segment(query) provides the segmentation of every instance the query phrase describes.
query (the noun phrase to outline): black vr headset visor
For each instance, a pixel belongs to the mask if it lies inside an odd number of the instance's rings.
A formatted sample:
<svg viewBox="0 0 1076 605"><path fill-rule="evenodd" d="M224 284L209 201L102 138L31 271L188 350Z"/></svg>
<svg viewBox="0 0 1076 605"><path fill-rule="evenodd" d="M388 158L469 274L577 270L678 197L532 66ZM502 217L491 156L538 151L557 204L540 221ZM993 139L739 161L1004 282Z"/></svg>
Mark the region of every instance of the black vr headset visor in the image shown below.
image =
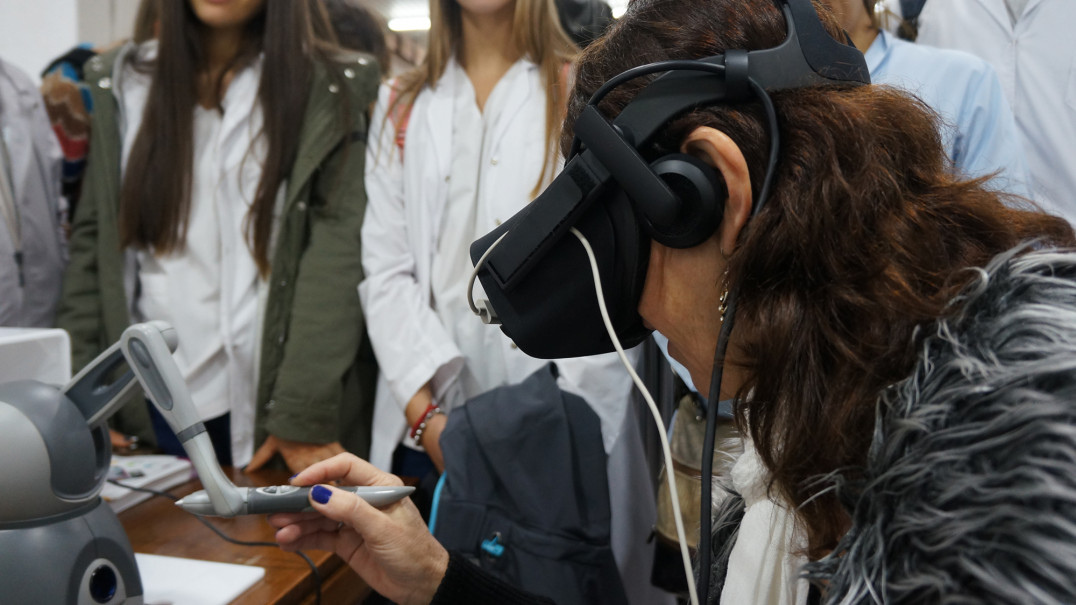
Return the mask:
<svg viewBox="0 0 1076 605"><path fill-rule="evenodd" d="M552 359L606 353L614 350L598 308L590 262L581 243L570 231L573 226L587 238L594 249L606 305L615 331L625 349L638 344L648 335L637 309L646 275L652 239L675 248L699 245L716 230L726 194L719 183L715 201L699 191L699 177L686 165L692 158L645 158L642 152L666 123L694 108L759 99L770 114L771 160L755 211L764 203L774 173L779 142L774 111L767 92L815 86L870 83L863 55L853 46L835 41L824 29L809 0L779 0L789 31L783 43L775 48L750 52L733 50L697 61L670 61L637 67L610 80L596 93L575 123L575 144L563 170L534 201L496 229L475 241L470 248L472 262L479 267L478 276L502 331L530 356ZM596 109L605 92L627 80L655 72L666 72L648 85L611 122Z"/></svg>

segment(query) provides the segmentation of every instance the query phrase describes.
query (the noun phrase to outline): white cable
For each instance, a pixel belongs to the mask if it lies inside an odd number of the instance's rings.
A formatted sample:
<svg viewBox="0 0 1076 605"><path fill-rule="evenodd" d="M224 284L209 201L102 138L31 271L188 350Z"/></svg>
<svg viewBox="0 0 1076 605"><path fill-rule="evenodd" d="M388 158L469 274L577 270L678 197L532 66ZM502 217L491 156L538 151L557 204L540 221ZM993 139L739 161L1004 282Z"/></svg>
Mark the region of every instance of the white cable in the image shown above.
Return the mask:
<svg viewBox="0 0 1076 605"><path fill-rule="evenodd" d="M657 425L666 467L666 477L673 502L672 506L674 521L689 592L690 602L693 605L699 604L695 582L687 546L687 542L681 512L676 501L677 492L671 450L663 421L655 402L629 361L616 335L605 304L599 271L594 253L586 237L573 226L570 232L577 237L585 249L590 263L600 310L606 329L620 359L630 375L635 385L643 396ZM700 570L700 573L709 573L709 570ZM710 537L700 537L700 541Z"/></svg>
<svg viewBox="0 0 1076 605"><path fill-rule="evenodd" d="M477 275L484 264L488 256L507 235L509 231L506 231L484 252L477 262L470 276L467 289L467 301L473 313L479 317L483 317L482 311L478 309L473 299L473 288Z"/></svg>

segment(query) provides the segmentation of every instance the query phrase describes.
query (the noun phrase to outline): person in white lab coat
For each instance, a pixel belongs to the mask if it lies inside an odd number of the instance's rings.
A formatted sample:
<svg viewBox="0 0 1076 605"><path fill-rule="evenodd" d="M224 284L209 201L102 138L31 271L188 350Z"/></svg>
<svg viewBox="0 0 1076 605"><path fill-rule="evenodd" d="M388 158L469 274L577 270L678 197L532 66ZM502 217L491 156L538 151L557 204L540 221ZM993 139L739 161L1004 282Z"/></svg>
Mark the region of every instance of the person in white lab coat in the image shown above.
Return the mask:
<svg viewBox="0 0 1076 605"><path fill-rule="evenodd" d="M64 206L60 191L61 151L48 122L41 96L29 77L10 64L0 60L0 326L29 327L52 327L59 298L66 253L66 247L61 225Z"/></svg>
<svg viewBox="0 0 1076 605"><path fill-rule="evenodd" d="M1076 21L1076 3L1072 0L932 0L927 2L919 18L919 43L967 51L982 58L991 64L1000 77L1002 88L1013 110L1028 160L1034 199L1046 209L1076 223L1076 121L1076 42L1072 37L1072 28Z"/></svg>
<svg viewBox="0 0 1076 605"><path fill-rule="evenodd" d="M557 23L553 0L432 0L430 46L426 62L411 74L382 86L371 121L366 169L368 204L362 232L364 280L358 288L381 373L375 407L370 460L381 469L419 477L444 466L438 442L447 414L466 400L498 386L518 383L547 362L525 355L495 327L483 325L470 311L465 292L472 268L468 251L471 242L523 208L552 177L558 163L555 147L566 95L567 65L576 50ZM627 592L637 604L671 602L671 596L649 585L653 550L645 543L655 518L653 490L633 414L627 413L632 383L615 355L557 361L561 387L584 397L600 418L609 468L613 548Z"/></svg>

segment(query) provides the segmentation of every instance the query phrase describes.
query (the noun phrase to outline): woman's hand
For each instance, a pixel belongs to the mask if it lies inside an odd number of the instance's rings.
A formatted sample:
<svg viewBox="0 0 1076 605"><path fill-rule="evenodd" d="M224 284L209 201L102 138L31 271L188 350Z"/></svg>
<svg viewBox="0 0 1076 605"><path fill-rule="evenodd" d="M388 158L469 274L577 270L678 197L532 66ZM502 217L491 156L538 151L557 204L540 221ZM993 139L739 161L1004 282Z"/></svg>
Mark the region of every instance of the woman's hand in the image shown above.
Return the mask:
<svg viewBox="0 0 1076 605"><path fill-rule="evenodd" d="M127 436L111 428L109 429L111 448L114 450L129 450L137 447L138 439L135 437Z"/></svg>
<svg viewBox="0 0 1076 605"><path fill-rule="evenodd" d="M335 481L347 485L371 485L398 486L403 484L398 477L383 472L357 457L345 453L314 465L291 479L293 485L316 485L311 491L311 503L316 512L271 514L268 521L277 528L276 539L283 550L314 549L332 551L342 558L375 590L393 602L407 605L428 603L433 597L447 569L448 553L432 536L412 502L407 498L379 510L353 494L323 484Z"/></svg>
<svg viewBox="0 0 1076 605"><path fill-rule="evenodd" d="M271 460L276 453L280 453L290 471L294 473L298 473L316 463L328 459L345 451L340 442L333 442L324 444L299 442L285 440L270 434L263 444L255 453L245 470L249 472L258 470Z"/></svg>

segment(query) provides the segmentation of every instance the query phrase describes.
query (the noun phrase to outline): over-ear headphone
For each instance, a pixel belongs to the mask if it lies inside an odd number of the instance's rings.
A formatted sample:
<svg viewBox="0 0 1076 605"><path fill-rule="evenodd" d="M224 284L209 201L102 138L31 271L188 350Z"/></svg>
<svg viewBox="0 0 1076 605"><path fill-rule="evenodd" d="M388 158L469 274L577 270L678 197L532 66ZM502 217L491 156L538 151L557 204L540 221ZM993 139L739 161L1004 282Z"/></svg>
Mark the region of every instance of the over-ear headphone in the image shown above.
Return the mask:
<svg viewBox="0 0 1076 605"><path fill-rule="evenodd" d="M649 170L663 180L677 200L673 207L660 205L649 199L634 199L646 230L654 240L666 246L676 248L688 248L700 244L714 233L720 221L728 189L717 170L700 159L687 154L677 153L664 156L650 164Z"/></svg>
<svg viewBox="0 0 1076 605"><path fill-rule="evenodd" d="M717 170L697 158L681 153L672 153L647 161L632 140L636 131L627 123L612 125L597 111L597 104L612 87L607 85L596 93L577 121L572 155L591 154L607 169L615 182L630 200L644 231L657 242L670 247L685 248L698 245L712 235L719 222L727 192L725 185ZM713 65L719 70L726 67Z"/></svg>

